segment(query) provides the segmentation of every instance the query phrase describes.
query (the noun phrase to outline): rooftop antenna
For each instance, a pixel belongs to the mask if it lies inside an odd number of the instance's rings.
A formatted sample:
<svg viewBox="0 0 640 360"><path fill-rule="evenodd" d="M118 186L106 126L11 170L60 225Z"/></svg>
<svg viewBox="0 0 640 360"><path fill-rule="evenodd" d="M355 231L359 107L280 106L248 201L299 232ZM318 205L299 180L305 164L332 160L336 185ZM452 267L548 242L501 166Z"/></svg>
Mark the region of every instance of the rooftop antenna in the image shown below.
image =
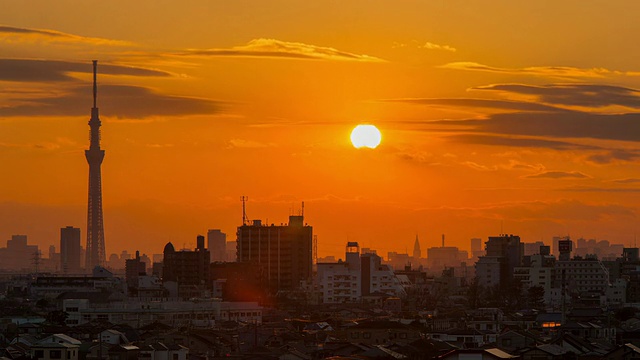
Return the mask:
<svg viewBox="0 0 640 360"><path fill-rule="evenodd" d="M442 246L444 249L445 245L445 234L442 234Z"/></svg>
<svg viewBox="0 0 640 360"><path fill-rule="evenodd" d="M304 219L304 201L302 201L301 210L301 215Z"/></svg>
<svg viewBox="0 0 640 360"><path fill-rule="evenodd" d="M248 201L248 197L246 196L241 196L242 206L242 222L243 226L247 224L248 220L247 221L246 208L246 202Z"/></svg>

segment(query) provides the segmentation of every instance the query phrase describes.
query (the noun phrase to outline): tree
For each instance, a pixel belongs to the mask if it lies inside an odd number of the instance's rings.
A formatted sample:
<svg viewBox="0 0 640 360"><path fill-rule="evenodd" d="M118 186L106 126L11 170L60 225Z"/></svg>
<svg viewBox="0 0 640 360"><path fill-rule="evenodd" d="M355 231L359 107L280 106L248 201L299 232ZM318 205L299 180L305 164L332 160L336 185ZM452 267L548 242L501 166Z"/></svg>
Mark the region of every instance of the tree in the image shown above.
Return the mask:
<svg viewBox="0 0 640 360"><path fill-rule="evenodd" d="M59 310L54 310L56 311L52 311L47 314L46 319L49 323L57 325L65 325L65 322L69 315L69 314L63 311Z"/></svg>
<svg viewBox="0 0 640 360"><path fill-rule="evenodd" d="M529 307L535 309L540 309L544 308L544 299L545 291L544 287L540 286L531 286L527 291L527 299Z"/></svg>

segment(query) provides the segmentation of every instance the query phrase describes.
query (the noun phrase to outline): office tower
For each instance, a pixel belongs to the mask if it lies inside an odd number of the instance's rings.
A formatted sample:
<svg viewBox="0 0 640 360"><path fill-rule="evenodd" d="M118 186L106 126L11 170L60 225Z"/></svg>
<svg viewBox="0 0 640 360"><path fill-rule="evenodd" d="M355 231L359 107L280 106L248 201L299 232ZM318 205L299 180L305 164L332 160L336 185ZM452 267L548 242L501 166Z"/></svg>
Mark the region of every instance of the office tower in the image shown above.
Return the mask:
<svg viewBox="0 0 640 360"><path fill-rule="evenodd" d="M221 262L226 260L226 234L219 229L209 229L207 235L207 239L209 252L211 257L210 261L213 262L219 261Z"/></svg>
<svg viewBox="0 0 640 360"><path fill-rule="evenodd" d="M60 268L63 273L68 274L75 274L80 273L81 269L81 234L80 229L72 226L68 226L60 229Z"/></svg>
<svg viewBox="0 0 640 360"><path fill-rule="evenodd" d="M100 130L101 122L99 118L99 113L96 102L97 98L97 60L93 60L93 107L91 110L91 118L89 122L90 130L90 146L89 150L85 150L85 156L89 165L89 188L88 207L87 230L86 259L86 271L92 271L95 266L103 266L106 261L102 203L101 180L101 165L105 155L105 151L100 148Z"/></svg>
<svg viewBox="0 0 640 360"><path fill-rule="evenodd" d="M279 290L291 290L298 289L302 282L311 281L313 264L312 257L313 232L311 226L304 225L302 216L289 216L289 224L277 226L262 225L261 220L253 220L251 224L245 224L237 228L237 257L239 262L257 263L262 272L265 283L271 293L275 293Z"/></svg>

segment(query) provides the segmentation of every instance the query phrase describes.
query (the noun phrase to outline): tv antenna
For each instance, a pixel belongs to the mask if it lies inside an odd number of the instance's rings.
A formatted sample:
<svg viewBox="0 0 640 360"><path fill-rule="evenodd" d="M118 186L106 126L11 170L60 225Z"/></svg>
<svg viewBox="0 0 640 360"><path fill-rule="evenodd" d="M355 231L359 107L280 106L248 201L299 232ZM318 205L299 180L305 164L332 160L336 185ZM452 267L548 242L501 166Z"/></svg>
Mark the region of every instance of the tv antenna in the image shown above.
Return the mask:
<svg viewBox="0 0 640 360"><path fill-rule="evenodd" d="M247 224L248 222L248 220L246 212L246 203L248 200L248 196L241 196L242 206L242 222L243 226Z"/></svg>

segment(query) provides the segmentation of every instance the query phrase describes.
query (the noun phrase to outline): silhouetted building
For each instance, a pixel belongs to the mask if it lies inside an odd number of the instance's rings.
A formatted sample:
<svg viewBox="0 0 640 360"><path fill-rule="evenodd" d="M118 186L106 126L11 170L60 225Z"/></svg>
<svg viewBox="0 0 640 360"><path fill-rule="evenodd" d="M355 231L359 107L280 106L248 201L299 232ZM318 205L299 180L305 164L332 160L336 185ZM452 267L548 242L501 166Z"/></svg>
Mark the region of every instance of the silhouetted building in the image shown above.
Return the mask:
<svg viewBox="0 0 640 360"><path fill-rule="evenodd" d="M226 256L225 261L230 262L236 262L237 260L237 242L238 241L235 240L231 241L227 241L226 244Z"/></svg>
<svg viewBox="0 0 640 360"><path fill-rule="evenodd" d="M106 258L102 204L101 179L101 166L106 152L100 148L100 130L101 122L99 118L99 112L96 101L97 99L97 61L93 60L93 106L91 110L91 118L89 122L90 130L90 146L89 150L85 150L85 156L89 165L89 187L88 208L87 231L86 260L86 270L91 271L96 266L105 266Z"/></svg>
<svg viewBox="0 0 640 360"><path fill-rule="evenodd" d="M422 255L421 252L420 244L419 242L418 235L416 235L416 240L415 238L413 253L413 257L415 261L419 261Z"/></svg>
<svg viewBox="0 0 640 360"><path fill-rule="evenodd" d="M573 249L573 242L567 237L563 239L558 241L558 260L563 261L569 261L571 257L571 253Z"/></svg>
<svg viewBox="0 0 640 360"><path fill-rule="evenodd" d="M217 261L221 262L226 261L226 234L219 229L209 229L207 235L207 239L209 252L211 257L210 261L213 262Z"/></svg>
<svg viewBox="0 0 640 360"><path fill-rule="evenodd" d="M498 285L503 288L509 287L512 281L515 268L522 265L524 254L524 247L520 240L519 236L505 234L495 237L490 237L486 243L486 255L480 257L476 265L476 276L479 285L489 287Z"/></svg>
<svg viewBox="0 0 640 360"><path fill-rule="evenodd" d="M163 273L162 278L163 283L172 282L177 283L178 293L178 297L183 298L191 298L204 296L211 290L210 269L210 255L208 250L204 246L204 236L200 235L197 238L197 248L193 251L183 250L177 252L171 242L167 243L164 249L163 265L162 270Z"/></svg>
<svg viewBox="0 0 640 360"><path fill-rule="evenodd" d="M80 229L72 226L68 226L60 229L60 268L64 274L77 274L81 272L81 234Z"/></svg>
<svg viewBox="0 0 640 360"><path fill-rule="evenodd" d="M254 263L258 265L265 276L266 283L270 292L274 294L280 290L294 290L299 288L302 282L310 282L312 275L312 252L313 234L312 227L303 223L303 216L289 216L289 225L273 226L263 226L260 220L254 220L250 225L246 224L237 228L237 254L238 262Z"/></svg>
<svg viewBox="0 0 640 360"><path fill-rule="evenodd" d="M265 300L267 296L266 289L263 285L261 269L255 264L232 262L226 262L224 263L218 262L210 264L210 273L213 283L213 296L222 298L225 301L254 301L261 302Z"/></svg>
<svg viewBox="0 0 640 360"><path fill-rule="evenodd" d="M24 271L33 269L35 264L34 265L35 258L39 256L39 250L37 245L27 245L27 235L12 235L11 239L7 241L7 248L0 248L0 269L11 270L20 270Z"/></svg>
<svg viewBox="0 0 640 360"><path fill-rule="evenodd" d="M135 258L125 260L125 275L127 286L131 291L138 287L138 280L141 275L146 275L146 263L141 260L139 252L137 250Z"/></svg>

